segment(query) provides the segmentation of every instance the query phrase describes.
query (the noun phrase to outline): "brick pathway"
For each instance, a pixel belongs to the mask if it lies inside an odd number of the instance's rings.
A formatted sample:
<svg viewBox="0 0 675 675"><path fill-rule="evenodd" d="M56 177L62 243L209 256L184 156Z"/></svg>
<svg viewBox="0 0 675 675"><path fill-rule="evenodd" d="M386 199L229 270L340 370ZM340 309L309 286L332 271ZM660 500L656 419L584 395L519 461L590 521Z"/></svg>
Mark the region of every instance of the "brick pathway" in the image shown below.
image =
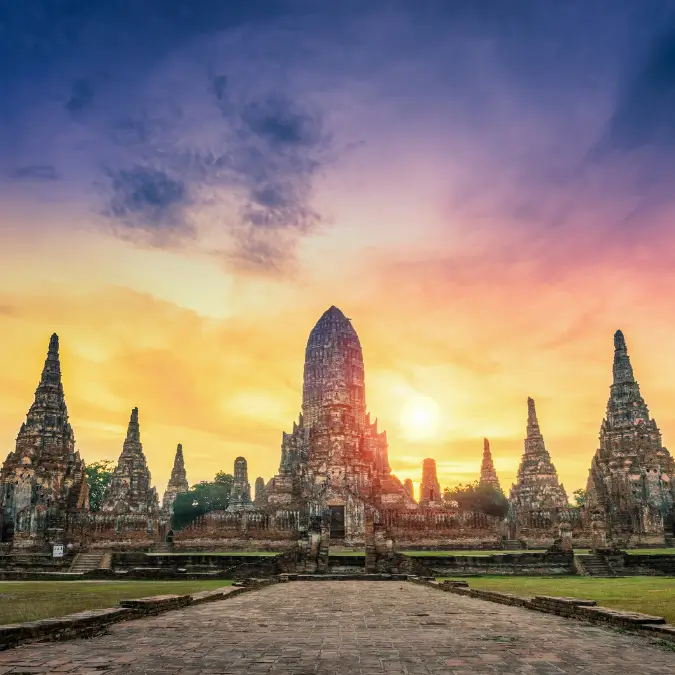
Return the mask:
<svg viewBox="0 0 675 675"><path fill-rule="evenodd" d="M170 612L160 616L112 625L109 635L86 640L23 646L0 654L0 675L26 673L108 674L157 673L185 675L255 673L370 675L374 673L449 674L531 674L578 673L583 675L640 674L675 674L675 652L648 644L644 638L553 616L439 592L425 587L402 582L294 582L272 586L228 600Z"/></svg>

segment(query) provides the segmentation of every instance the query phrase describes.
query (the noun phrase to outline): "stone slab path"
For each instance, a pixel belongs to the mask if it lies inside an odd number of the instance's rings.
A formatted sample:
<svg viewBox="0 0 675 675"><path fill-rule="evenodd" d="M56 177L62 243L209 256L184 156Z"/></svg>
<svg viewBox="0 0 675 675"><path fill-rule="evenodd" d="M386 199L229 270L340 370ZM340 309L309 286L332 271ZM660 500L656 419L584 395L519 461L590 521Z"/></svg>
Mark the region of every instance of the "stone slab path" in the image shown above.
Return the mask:
<svg viewBox="0 0 675 675"><path fill-rule="evenodd" d="M206 675L252 673L369 675L376 674L514 674L551 675L560 673L597 674L675 674L675 651L648 644L647 639L550 615L449 594L406 582L316 582L308 581L274 585L224 601L177 610L159 616L117 624L110 628L110 634L86 640L28 645L0 653L0 675L33 673Z"/></svg>

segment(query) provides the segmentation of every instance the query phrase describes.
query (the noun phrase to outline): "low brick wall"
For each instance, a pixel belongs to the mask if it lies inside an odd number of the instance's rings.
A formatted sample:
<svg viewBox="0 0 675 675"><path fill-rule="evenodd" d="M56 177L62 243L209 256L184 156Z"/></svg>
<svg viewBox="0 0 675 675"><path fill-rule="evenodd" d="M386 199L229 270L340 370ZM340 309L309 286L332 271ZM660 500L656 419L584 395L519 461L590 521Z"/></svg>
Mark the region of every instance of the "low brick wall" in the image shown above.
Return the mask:
<svg viewBox="0 0 675 675"><path fill-rule="evenodd" d="M409 577L409 581L431 587L443 591L512 606L516 606L575 619L608 625L617 628L627 629L662 639L675 642L675 626L668 623L661 617L597 606L596 601L565 597L543 596L525 597L503 592L475 589L471 589L466 582L459 583L451 580L439 582L434 579L419 577Z"/></svg>
<svg viewBox="0 0 675 675"><path fill-rule="evenodd" d="M23 644L33 642L68 640L78 637L91 637L105 633L108 626L118 622L153 615L188 606L221 600L275 583L279 582L278 578L272 579L250 579L241 584L187 595L165 595L120 601L120 607L90 610L64 616L17 624L0 625L0 650L4 650Z"/></svg>
<svg viewBox="0 0 675 675"><path fill-rule="evenodd" d="M412 573L424 576L432 576L436 577L458 575L551 576L576 574L573 554L563 554L537 553L524 551L516 554L498 554L487 556L406 556L410 562L408 569Z"/></svg>
<svg viewBox="0 0 675 675"><path fill-rule="evenodd" d="M626 554L623 561L624 567L622 572L637 575L662 576L675 576L675 555L640 555Z"/></svg>

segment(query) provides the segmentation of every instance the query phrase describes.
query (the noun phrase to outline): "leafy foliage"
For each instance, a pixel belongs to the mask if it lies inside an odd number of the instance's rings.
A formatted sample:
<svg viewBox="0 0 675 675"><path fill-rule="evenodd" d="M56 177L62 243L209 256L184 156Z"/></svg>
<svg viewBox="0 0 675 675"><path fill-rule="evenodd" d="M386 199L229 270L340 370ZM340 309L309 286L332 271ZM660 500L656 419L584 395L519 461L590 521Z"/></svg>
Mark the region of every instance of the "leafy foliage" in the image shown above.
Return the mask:
<svg viewBox="0 0 675 675"><path fill-rule="evenodd" d="M574 498L576 507L582 507L585 505L586 491L583 489L576 489L573 493Z"/></svg>
<svg viewBox="0 0 675 675"><path fill-rule="evenodd" d="M173 508L172 527L176 529L181 529L198 517L212 511L225 510L229 504L229 496L234 479L233 475L221 471L217 473L213 481L202 481L196 484L186 493L178 494L174 502Z"/></svg>
<svg viewBox="0 0 675 675"><path fill-rule="evenodd" d="M115 462L108 460L102 460L85 466L85 473L89 491L90 509L94 512L99 511L101 507L106 488L110 484L115 467Z"/></svg>
<svg viewBox="0 0 675 675"><path fill-rule="evenodd" d="M449 505L456 504L460 509L479 512L498 517L505 517L509 509L508 501L504 495L493 486L476 481L471 484L461 484L453 488L446 488L444 492L444 501Z"/></svg>

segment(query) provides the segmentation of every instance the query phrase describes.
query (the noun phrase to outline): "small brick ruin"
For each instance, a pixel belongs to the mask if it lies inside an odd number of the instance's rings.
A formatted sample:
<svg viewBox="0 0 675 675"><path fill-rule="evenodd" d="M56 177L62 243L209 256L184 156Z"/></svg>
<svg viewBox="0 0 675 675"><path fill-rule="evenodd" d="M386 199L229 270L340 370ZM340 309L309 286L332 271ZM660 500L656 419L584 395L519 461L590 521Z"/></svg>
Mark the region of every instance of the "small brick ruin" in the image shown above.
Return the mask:
<svg viewBox="0 0 675 675"><path fill-rule="evenodd" d="M422 471L422 480L420 488L420 492L419 505L427 507L443 507L443 502L441 489L437 476L436 463L434 459L428 458L423 460Z"/></svg>
<svg viewBox="0 0 675 675"><path fill-rule="evenodd" d="M369 569L394 560L396 548L497 548L517 539L529 546L552 547L562 551L592 545L599 549L621 546L664 545L675 532L674 465L636 383L622 333L615 333L614 376L598 449L591 465L585 509L571 507L542 436L533 399L528 398L527 432L517 478L509 493L510 510L506 519L465 510L443 499L433 458L423 461L419 500L415 500L412 479L400 480L391 472L387 435L367 413L363 353L351 320L334 306L324 313L311 332L306 346L301 412L290 433L282 433L279 470L267 483L257 477L253 500L245 457L236 457L228 509L203 515L170 536L176 551L245 550L304 550L320 569L328 546L366 547ZM55 543L74 549L149 550L166 538L175 496L189 489L182 447L179 443L161 509L141 443L138 409L133 408L121 454L99 513L90 513L84 463L76 450L61 381L58 337L53 334L33 404L0 473L0 550L48 552ZM488 439L484 440L479 482L501 490Z"/></svg>

